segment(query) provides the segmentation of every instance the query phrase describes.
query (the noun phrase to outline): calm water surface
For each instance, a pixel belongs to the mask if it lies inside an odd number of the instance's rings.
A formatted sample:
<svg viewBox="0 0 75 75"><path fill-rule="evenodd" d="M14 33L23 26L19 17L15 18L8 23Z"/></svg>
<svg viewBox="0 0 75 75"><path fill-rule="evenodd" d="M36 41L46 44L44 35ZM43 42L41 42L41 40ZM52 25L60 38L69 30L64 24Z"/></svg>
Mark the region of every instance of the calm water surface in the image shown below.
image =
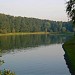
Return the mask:
<svg viewBox="0 0 75 75"><path fill-rule="evenodd" d="M0 37L0 60L4 60L5 63L1 64L0 66L0 70L6 69L10 69L10 70L15 72L16 74L17 75L45 75L43 74L48 75L70 75L70 73L65 61L64 56L65 52L64 54L64 51L62 47L62 45L68 38L69 40L70 36L60 35L24 35L26 36L22 35L24 36L10 36Z"/></svg>

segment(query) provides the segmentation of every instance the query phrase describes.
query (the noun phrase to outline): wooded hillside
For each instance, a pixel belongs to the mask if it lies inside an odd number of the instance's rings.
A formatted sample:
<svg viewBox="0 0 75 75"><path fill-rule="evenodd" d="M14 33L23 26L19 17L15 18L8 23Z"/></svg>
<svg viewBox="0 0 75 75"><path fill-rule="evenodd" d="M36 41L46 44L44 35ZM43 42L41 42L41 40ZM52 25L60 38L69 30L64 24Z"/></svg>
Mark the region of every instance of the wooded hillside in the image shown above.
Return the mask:
<svg viewBox="0 0 75 75"><path fill-rule="evenodd" d="M2 14L0 14L0 33L7 33L22 32L61 32L59 33L66 32L73 32L72 23L71 22L67 22L57 21L45 20L34 18L21 17L21 16L16 17L8 15Z"/></svg>

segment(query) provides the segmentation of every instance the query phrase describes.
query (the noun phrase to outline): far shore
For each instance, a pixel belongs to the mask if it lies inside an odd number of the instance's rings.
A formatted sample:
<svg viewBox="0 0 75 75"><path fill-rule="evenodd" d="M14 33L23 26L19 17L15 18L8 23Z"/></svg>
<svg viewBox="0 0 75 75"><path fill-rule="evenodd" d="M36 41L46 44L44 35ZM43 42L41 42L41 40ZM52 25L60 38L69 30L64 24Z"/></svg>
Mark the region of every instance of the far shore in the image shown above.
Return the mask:
<svg viewBox="0 0 75 75"><path fill-rule="evenodd" d="M60 34L60 35L67 34L75 34L72 32L61 33L57 32L19 32L17 33L0 33L0 36L4 36L17 35L39 35L44 34L42 35L47 34L57 35Z"/></svg>

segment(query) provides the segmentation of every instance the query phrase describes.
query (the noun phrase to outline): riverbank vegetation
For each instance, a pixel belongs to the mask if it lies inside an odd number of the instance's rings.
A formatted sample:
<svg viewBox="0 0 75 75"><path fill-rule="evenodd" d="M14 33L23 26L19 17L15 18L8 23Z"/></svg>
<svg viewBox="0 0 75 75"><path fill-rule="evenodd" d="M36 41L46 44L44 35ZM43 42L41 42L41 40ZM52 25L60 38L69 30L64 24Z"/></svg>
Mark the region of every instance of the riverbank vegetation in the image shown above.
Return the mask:
<svg viewBox="0 0 75 75"><path fill-rule="evenodd" d="M75 75L75 35L73 38L64 43L63 48L65 52L65 56L64 54L66 62L72 75Z"/></svg>
<svg viewBox="0 0 75 75"><path fill-rule="evenodd" d="M44 32L20 32L16 33L12 33L0 34L0 36L4 36L17 35L37 35L35 34L39 35L42 34L40 35L45 34L56 34L58 33L54 33Z"/></svg>
<svg viewBox="0 0 75 75"><path fill-rule="evenodd" d="M63 33L55 32L19 32L17 33L11 33L1 34L0 32L0 36L8 36L21 35L48 35L46 34L53 35L69 35L67 34L71 35L69 34L74 35L74 32L67 32Z"/></svg>
<svg viewBox="0 0 75 75"><path fill-rule="evenodd" d="M8 15L2 14L0 14L0 34L14 33L18 33L25 32L23 33L27 32L25 33L30 32L30 33L33 32L52 32L50 33L54 32L58 33L69 32L73 32L72 23L71 22L67 22L57 21L45 20L34 18L30 18L18 16L18 17Z"/></svg>
<svg viewBox="0 0 75 75"><path fill-rule="evenodd" d="M63 44L63 48L65 52L65 56L64 54L66 62L68 66L71 73L71 75L75 75L75 35L74 37L67 41ZM70 0L68 1L67 2L67 6L66 10L69 17L72 21L73 25L73 28L75 32L75 0Z"/></svg>
<svg viewBox="0 0 75 75"><path fill-rule="evenodd" d="M10 71L11 70L5 70L5 68L2 72L0 69L0 75L17 75L15 73Z"/></svg>

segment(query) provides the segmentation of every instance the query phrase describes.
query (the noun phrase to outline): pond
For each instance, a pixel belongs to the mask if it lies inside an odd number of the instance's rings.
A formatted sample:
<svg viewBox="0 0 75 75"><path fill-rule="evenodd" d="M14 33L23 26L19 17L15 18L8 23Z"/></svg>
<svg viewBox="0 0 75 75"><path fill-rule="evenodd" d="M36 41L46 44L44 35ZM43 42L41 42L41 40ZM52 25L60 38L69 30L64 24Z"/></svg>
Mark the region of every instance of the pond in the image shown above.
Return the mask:
<svg viewBox="0 0 75 75"><path fill-rule="evenodd" d="M0 65L0 70L8 69L15 72L16 74L17 75L71 75L68 68L65 60L64 57L65 52L64 51L62 47L62 44L72 36L69 35L19 35L15 36L1 36L0 39L0 60L4 60L4 61L3 65L1 62Z"/></svg>

